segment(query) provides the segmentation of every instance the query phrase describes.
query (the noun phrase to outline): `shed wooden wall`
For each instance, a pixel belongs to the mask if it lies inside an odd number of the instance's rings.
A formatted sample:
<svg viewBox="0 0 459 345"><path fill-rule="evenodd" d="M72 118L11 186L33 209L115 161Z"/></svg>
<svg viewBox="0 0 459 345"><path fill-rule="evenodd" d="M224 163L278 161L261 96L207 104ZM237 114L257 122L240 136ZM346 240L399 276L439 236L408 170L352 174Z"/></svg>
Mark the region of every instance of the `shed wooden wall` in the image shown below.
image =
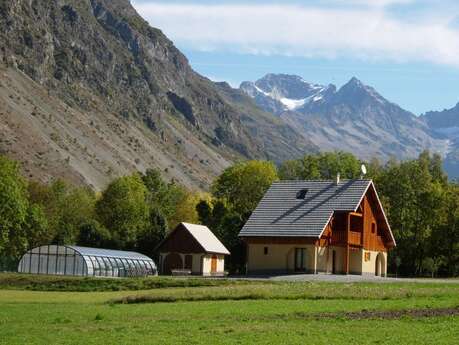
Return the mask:
<svg viewBox="0 0 459 345"><path fill-rule="evenodd" d="M206 252L196 239L188 232L184 226L180 224L166 239L158 248L157 251L161 253L177 252L178 253L204 253Z"/></svg>

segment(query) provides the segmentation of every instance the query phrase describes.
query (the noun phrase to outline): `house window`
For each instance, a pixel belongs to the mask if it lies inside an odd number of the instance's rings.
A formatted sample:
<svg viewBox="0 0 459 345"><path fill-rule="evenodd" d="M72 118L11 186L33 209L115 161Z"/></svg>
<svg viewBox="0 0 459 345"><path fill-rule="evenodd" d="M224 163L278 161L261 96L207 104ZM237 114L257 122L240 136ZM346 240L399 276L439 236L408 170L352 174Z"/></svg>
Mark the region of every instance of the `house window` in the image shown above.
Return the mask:
<svg viewBox="0 0 459 345"><path fill-rule="evenodd" d="M374 234L375 234L376 230L376 224L373 222L371 226L371 233Z"/></svg>
<svg viewBox="0 0 459 345"><path fill-rule="evenodd" d="M192 255L185 255L185 267L183 268L191 270L192 269L192 265L193 257Z"/></svg>
<svg viewBox="0 0 459 345"><path fill-rule="evenodd" d="M367 262L371 260L371 252L365 252L364 262L365 261Z"/></svg>
<svg viewBox="0 0 459 345"><path fill-rule="evenodd" d="M268 255L268 247L264 247L264 255Z"/></svg>
<svg viewBox="0 0 459 345"><path fill-rule="evenodd" d="M306 270L306 266L305 262L306 256L306 249L304 248L295 248L295 271L302 271L302 272Z"/></svg>

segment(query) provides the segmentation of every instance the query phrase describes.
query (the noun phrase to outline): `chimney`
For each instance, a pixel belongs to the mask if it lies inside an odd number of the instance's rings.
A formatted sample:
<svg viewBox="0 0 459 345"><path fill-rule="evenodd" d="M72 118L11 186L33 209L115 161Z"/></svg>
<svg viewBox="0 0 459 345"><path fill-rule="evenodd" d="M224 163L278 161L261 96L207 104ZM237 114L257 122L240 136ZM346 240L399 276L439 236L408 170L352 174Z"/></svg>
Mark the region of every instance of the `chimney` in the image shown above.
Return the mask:
<svg viewBox="0 0 459 345"><path fill-rule="evenodd" d="M335 183L337 185L339 185L340 181L340 173L338 172L336 176Z"/></svg>

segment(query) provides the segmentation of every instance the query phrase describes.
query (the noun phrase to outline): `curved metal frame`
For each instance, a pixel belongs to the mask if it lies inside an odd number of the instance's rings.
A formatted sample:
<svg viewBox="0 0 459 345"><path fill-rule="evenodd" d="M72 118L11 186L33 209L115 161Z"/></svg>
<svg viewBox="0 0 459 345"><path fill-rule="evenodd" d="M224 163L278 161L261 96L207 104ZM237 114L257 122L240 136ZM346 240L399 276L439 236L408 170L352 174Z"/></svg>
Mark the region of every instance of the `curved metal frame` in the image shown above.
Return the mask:
<svg viewBox="0 0 459 345"><path fill-rule="evenodd" d="M26 252L22 257L18 266L18 272L22 273L64 275L115 277L138 276L157 275L157 267L153 260L146 256L139 253L122 251L63 245L48 245L34 248Z"/></svg>

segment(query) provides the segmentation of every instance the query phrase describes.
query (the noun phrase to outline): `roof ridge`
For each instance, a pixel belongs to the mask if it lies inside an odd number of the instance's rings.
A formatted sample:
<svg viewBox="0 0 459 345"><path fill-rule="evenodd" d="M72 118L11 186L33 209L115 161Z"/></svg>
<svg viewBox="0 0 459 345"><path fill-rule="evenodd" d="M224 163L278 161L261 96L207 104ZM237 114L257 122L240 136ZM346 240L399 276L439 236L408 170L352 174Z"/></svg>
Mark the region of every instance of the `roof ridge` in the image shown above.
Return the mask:
<svg viewBox="0 0 459 345"><path fill-rule="evenodd" d="M273 184L276 183L289 183L296 182L294 183L309 182L326 182L335 183L335 180L331 179L325 179L327 180L321 179L314 179L296 180L291 179L287 180L282 180L274 181ZM347 181L362 181L369 182L373 180L371 179L362 179L358 178L360 179L340 179L340 182Z"/></svg>

